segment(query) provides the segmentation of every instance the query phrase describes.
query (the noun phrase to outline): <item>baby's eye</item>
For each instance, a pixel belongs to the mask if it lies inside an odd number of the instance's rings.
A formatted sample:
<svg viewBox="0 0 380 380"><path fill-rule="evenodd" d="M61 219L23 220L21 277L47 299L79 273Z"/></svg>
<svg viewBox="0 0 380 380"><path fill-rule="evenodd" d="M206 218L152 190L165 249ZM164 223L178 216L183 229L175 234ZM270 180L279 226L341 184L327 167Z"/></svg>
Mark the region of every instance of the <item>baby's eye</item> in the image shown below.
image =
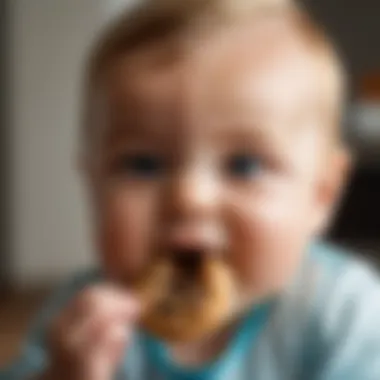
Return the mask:
<svg viewBox="0 0 380 380"><path fill-rule="evenodd" d="M161 157L157 155L149 153L136 153L134 154L125 154L120 157L117 161L116 166L116 171L120 174L126 175L137 178L142 179L153 179L161 175L164 169L164 163Z"/></svg>
<svg viewBox="0 0 380 380"><path fill-rule="evenodd" d="M248 154L235 154L228 158L226 164L226 170L229 175L234 177L243 178L250 178L256 175L260 171L262 164L261 160L256 156Z"/></svg>

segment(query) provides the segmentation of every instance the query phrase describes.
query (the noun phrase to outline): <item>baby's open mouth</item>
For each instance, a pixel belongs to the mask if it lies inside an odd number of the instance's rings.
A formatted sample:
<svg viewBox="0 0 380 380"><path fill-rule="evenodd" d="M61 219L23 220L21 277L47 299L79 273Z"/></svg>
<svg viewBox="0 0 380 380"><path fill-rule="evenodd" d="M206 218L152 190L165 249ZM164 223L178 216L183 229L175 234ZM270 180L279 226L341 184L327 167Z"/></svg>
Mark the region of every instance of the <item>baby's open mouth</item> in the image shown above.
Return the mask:
<svg viewBox="0 0 380 380"><path fill-rule="evenodd" d="M202 265L205 259L204 254L201 249L186 249L180 248L182 249L174 249L171 254L171 260L175 270L187 277L196 277L200 273Z"/></svg>
<svg viewBox="0 0 380 380"><path fill-rule="evenodd" d="M166 290L166 295L159 305L161 312L169 313L174 312L179 308L185 307L184 303L194 305L202 302L202 298L205 294L205 292L202 275L206 259L201 250L189 249L174 250L169 258L172 268L171 277L168 282L168 287Z"/></svg>
<svg viewBox="0 0 380 380"><path fill-rule="evenodd" d="M168 340L185 340L199 337L213 329L224 321L229 315L234 294L234 280L228 265L221 259L200 248L177 247L168 250L153 263L137 289L143 301L146 305L142 323L148 330Z"/></svg>

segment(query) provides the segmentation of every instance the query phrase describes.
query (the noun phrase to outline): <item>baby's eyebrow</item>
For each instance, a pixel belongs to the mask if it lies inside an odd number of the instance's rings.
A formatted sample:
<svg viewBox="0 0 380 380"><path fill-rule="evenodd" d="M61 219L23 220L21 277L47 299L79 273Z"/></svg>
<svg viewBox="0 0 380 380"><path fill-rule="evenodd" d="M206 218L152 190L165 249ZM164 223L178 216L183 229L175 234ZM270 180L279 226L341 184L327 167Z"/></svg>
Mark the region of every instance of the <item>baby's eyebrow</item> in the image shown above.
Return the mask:
<svg viewBox="0 0 380 380"><path fill-rule="evenodd" d="M212 133L209 138L212 139L222 146L227 148L232 147L239 147L243 149L253 149L257 151L280 151L284 145L293 138L294 134L297 134L297 130L290 120L286 122L282 122L278 120L271 122L268 120L263 120L260 122L245 122L230 124L225 124L216 129Z"/></svg>
<svg viewBox="0 0 380 380"><path fill-rule="evenodd" d="M120 141L131 140L147 140L151 142L160 141L169 133L162 128L160 128L159 123L145 123L140 120L136 119L129 119L127 120L120 120L112 122L109 124L104 135L104 137L107 143L110 144L116 143Z"/></svg>

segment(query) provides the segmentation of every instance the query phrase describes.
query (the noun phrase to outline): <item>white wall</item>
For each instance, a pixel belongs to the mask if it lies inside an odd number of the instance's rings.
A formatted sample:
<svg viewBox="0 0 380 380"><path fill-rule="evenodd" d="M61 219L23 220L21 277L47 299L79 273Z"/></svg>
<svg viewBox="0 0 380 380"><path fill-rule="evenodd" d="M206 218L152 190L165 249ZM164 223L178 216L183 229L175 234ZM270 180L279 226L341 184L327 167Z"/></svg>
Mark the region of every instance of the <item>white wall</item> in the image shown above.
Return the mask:
<svg viewBox="0 0 380 380"><path fill-rule="evenodd" d="M42 283L53 280L59 281L68 274L93 262L89 240L84 200L75 161L77 130L78 125L81 67L86 50L99 26L113 12L126 2L121 0L11 0L10 54L12 65L11 83L12 145L11 170L13 174L12 257L14 280L20 284Z"/></svg>

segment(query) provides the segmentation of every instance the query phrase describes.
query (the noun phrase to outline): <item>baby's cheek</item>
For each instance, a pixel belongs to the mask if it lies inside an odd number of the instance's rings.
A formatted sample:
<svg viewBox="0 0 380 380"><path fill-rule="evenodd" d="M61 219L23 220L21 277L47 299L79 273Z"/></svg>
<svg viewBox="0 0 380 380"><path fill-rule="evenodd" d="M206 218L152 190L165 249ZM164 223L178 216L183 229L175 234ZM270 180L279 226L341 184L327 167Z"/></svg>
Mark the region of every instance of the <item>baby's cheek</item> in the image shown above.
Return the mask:
<svg viewBox="0 0 380 380"><path fill-rule="evenodd" d="M283 286L292 276L300 260L300 255L307 240L301 222L300 205L293 196L285 197L278 197L269 195L247 201L238 204L234 204L231 223L233 227L231 241L233 246L231 259L245 286L259 296L275 291Z"/></svg>
<svg viewBox="0 0 380 380"><path fill-rule="evenodd" d="M114 277L125 279L130 278L138 274L148 260L152 251L154 218L155 216L153 199L142 194L131 194L127 192L118 191L108 195L107 199L103 201L102 208L100 213L99 234L99 245L102 262L107 273Z"/></svg>

